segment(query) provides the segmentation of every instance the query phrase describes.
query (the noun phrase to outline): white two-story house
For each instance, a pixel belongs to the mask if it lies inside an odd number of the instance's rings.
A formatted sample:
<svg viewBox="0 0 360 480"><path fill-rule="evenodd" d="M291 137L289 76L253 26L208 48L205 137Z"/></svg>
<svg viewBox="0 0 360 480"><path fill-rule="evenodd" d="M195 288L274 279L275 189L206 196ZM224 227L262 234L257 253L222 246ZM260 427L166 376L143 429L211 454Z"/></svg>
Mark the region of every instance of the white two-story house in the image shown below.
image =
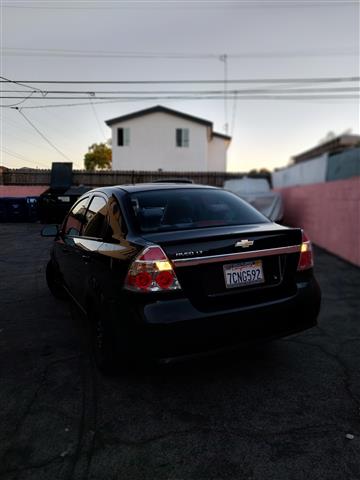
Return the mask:
<svg viewBox="0 0 360 480"><path fill-rule="evenodd" d="M226 161L227 149L232 138L213 131L213 122L161 106L150 108L108 120L105 122L112 130L112 169L116 170L185 171L215 171L222 172L226 171Z"/></svg>

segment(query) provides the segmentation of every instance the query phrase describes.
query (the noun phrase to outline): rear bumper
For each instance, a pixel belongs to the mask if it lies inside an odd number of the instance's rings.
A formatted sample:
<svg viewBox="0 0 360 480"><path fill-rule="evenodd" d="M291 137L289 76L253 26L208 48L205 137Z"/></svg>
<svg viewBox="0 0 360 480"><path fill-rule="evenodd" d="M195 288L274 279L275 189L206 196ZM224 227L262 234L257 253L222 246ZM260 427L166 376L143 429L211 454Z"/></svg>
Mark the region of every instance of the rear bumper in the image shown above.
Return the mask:
<svg viewBox="0 0 360 480"><path fill-rule="evenodd" d="M157 301L148 304L134 305L132 310L136 314L138 327L135 336L135 349L142 353L148 354L159 359L167 359L185 356L195 356L199 354L236 348L249 343L268 340L285 336L305 330L316 325L321 299L320 289L315 279L297 284L297 293L293 296L267 303L212 312L203 312L194 307L190 301L185 298Z"/></svg>

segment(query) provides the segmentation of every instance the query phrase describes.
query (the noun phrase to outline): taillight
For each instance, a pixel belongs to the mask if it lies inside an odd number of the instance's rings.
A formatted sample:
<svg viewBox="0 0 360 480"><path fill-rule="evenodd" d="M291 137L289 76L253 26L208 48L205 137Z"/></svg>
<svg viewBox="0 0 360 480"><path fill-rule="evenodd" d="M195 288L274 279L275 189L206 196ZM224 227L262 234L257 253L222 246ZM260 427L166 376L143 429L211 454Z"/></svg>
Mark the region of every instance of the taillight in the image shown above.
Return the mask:
<svg viewBox="0 0 360 480"><path fill-rule="evenodd" d="M128 271L124 287L128 290L139 292L153 292L179 290L181 288L171 263L160 246L151 246L146 248L135 258Z"/></svg>
<svg viewBox="0 0 360 480"><path fill-rule="evenodd" d="M305 233L306 232L302 231L302 241L301 245L300 256L298 265L297 270L300 271L312 268L314 264L313 259L312 245L308 237Z"/></svg>

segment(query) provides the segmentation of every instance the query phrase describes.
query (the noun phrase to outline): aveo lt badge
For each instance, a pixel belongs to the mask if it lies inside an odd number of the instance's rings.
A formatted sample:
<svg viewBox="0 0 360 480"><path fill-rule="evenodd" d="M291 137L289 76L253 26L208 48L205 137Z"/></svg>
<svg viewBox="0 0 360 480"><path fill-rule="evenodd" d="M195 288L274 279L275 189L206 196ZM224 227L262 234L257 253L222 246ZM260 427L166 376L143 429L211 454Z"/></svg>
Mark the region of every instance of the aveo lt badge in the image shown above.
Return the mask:
<svg viewBox="0 0 360 480"><path fill-rule="evenodd" d="M253 245L254 243L254 241L245 239L237 242L236 241L235 247L238 247L247 248Z"/></svg>

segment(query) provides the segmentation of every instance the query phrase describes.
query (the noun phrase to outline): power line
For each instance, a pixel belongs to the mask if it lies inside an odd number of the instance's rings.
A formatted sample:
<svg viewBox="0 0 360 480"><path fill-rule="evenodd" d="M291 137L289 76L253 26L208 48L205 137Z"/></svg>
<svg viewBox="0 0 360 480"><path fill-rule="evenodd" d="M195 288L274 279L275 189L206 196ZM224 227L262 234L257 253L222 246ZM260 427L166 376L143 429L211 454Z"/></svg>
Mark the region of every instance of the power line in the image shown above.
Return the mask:
<svg viewBox="0 0 360 480"><path fill-rule="evenodd" d="M3 129L11 123L13 127L10 132L6 133L11 135L16 136L16 141L24 142L29 144L37 148L46 149L46 151L50 151L50 147L42 143L40 144L36 144L27 139L23 138L26 136L30 136L31 138L36 137L38 140L38 133L31 129L26 128L22 119L18 118L19 119L11 117L10 119L8 116L4 116L1 120ZM0 112L2 116L2 114L6 112L6 108ZM8 108L7 111L11 111L16 110ZM15 131L18 134L14 134Z"/></svg>
<svg viewBox="0 0 360 480"><path fill-rule="evenodd" d="M50 151L49 147L46 145L42 144L40 145L30 141L27 139L23 138L22 134L20 135L14 135L14 133L12 129L11 131L6 133L6 135L9 135L15 137L17 143L20 142L31 145L36 148L45 149L46 151ZM7 121L8 123L8 118Z"/></svg>
<svg viewBox="0 0 360 480"><path fill-rule="evenodd" d="M16 81L4 80L0 81L0 84L8 82L16 83L49 84L111 84L134 85L178 84L223 84L225 79L204 80L206 79L195 79L191 80L187 79L181 80L101 80L94 81L84 80L20 80ZM262 84L267 83L272 84L283 83L281 84L292 83L306 83L328 83L351 82L359 82L360 78L359 76L352 76L348 77L329 77L297 78L274 78L266 79L262 78L242 79L228 79L227 84L233 84L237 83L241 84L256 83Z"/></svg>
<svg viewBox="0 0 360 480"><path fill-rule="evenodd" d="M273 94L275 93L263 94L247 94L243 95L238 92L234 92L233 94L223 95L225 94L213 95L166 95L126 96L128 95L120 96L97 96L96 100L159 100L175 99L178 100L197 100L201 99L216 100L222 100L226 99L230 100L234 100L234 98L258 98L262 99L267 98L287 98L292 97L301 98L305 97L316 98L337 97L342 96L335 93L331 93L322 95L303 94L294 94L290 95L287 93ZM73 96L69 97L65 96L53 96L45 100L82 100L86 101L90 99L84 97L79 97ZM8 96L2 96L0 99L20 99L24 97ZM355 90L352 96L354 98L358 98L355 92L360 94L359 90ZM3 105L3 107L18 108L5 105ZM42 100L40 97L33 100Z"/></svg>
<svg viewBox="0 0 360 480"><path fill-rule="evenodd" d="M47 143L51 146L62 156L67 160L71 162L70 158L66 155L60 150L43 134L25 115L18 107L15 107L15 108L23 117L38 133Z"/></svg>
<svg viewBox="0 0 360 480"><path fill-rule="evenodd" d="M132 95L140 96L145 95L155 95L160 98L164 95L182 95L187 96L192 95L196 96L205 95L220 96L226 99L228 95L261 94L275 94L279 95L288 93L295 94L326 93L328 94L337 93L360 92L360 86L358 87L346 87L316 88L309 87L307 88L257 89L227 90L179 90L171 91L167 90L135 91L100 91L102 96L98 96L100 92L72 91L47 91L47 96L36 97L32 97L33 100L69 99L111 99L110 95L120 95L112 98L133 98L127 96ZM0 99L26 99L30 97L12 95L8 96L2 95ZM18 91L12 90L11 93L18 93ZM55 95L62 95L60 96L53 96Z"/></svg>
<svg viewBox="0 0 360 480"><path fill-rule="evenodd" d="M228 57L225 53L219 57L220 61L222 61L224 65L224 84L223 88L224 102L224 118L225 122L224 125L224 129L225 133L228 133L228 104L227 100L228 94Z"/></svg>
<svg viewBox="0 0 360 480"><path fill-rule="evenodd" d="M29 160L21 154L14 152L4 147L1 147L1 150L5 153L13 156L18 158L22 160L32 162Z"/></svg>
<svg viewBox="0 0 360 480"><path fill-rule="evenodd" d="M237 97L236 94L234 100L233 105L232 116L231 127L231 131L230 135L233 136L233 134L235 126L236 113L237 107Z"/></svg>
<svg viewBox="0 0 360 480"><path fill-rule="evenodd" d="M186 53L178 52L174 53L170 52L139 52L88 50L54 49L30 48L24 48L2 47L2 55L11 56L45 57L88 58L112 58L135 59L154 59L177 60L189 60L193 59L200 60L218 60L224 54L208 53ZM352 48L344 48L342 49L334 49L282 51L238 52L226 54L228 59L259 58L275 58L302 57L331 56L358 55L358 52Z"/></svg>
<svg viewBox="0 0 360 480"><path fill-rule="evenodd" d="M67 94L72 95L76 95L76 94L89 96L93 97L98 94L117 94L121 95L128 94L196 94L223 94L224 90L207 90L201 89L203 90L91 90L46 90L46 99L53 98L48 95L56 94L63 95ZM357 87L314 87L310 86L303 88L299 88L295 86L288 85L283 87L258 88L250 89L237 89L227 90L227 93L233 94L266 93L302 93L337 92L356 91L360 89L360 85ZM2 89L0 93L14 93L19 94L28 92L21 90L6 90ZM34 97L35 99L40 97Z"/></svg>
<svg viewBox="0 0 360 480"><path fill-rule="evenodd" d="M139 6L153 9L160 8L179 8L190 7L195 9L200 7L215 8L270 8L290 8L329 7L339 7L357 5L356 0L306 0L289 2L288 0L223 0L219 1L209 0L153 0L150 2L147 0L139 0L123 1L120 3L116 1L104 1L100 3L92 1L81 1L76 2L63 0L62 2L52 2L52 4L39 2L30 6L27 2L8 3L3 3L2 7L11 9L58 10L103 10L126 9L138 8Z"/></svg>
<svg viewBox="0 0 360 480"><path fill-rule="evenodd" d="M48 167L49 166L41 162L35 162L28 159L22 155L15 152L13 152L3 147L0 147L1 151L7 155L11 156L25 162L33 164L38 164L46 167L47 169Z"/></svg>
<svg viewBox="0 0 360 480"><path fill-rule="evenodd" d="M24 84L29 82L24 82L24 83L17 81L11 80L5 77L1 76L0 75L0 79L2 79L1 83L5 82L10 83L16 84L22 86L39 92L42 93L42 90L41 90L37 88Z"/></svg>
<svg viewBox="0 0 360 480"><path fill-rule="evenodd" d="M14 107L24 103L26 101L31 98L34 93L35 92L31 92L28 96L24 97L22 97L23 99L20 101L13 104L9 104L5 106L7 107ZM3 98L7 98L5 97L0 97L0 99ZM16 97L6 97L9 98L14 98ZM22 98L20 97L18 97L16 98Z"/></svg>
<svg viewBox="0 0 360 480"><path fill-rule="evenodd" d="M231 100L270 100L275 101L279 100L288 101L304 101L309 100L313 101L334 100L349 100L358 99L359 96L352 94L347 95L321 95L323 96L315 95L281 95L283 96L269 95L266 96L254 95L243 96L239 97L237 96L227 97ZM132 97L134 98L122 97L124 98L112 100L91 102L96 105L115 104L119 103L140 102L150 100L210 100L222 100L221 97L159 97ZM56 108L66 107L87 106L92 103L83 101L81 102L62 104L51 104L31 106L25 106L21 108L21 110L28 109L33 109ZM2 105L0 105L0 108L9 108Z"/></svg>
<svg viewBox="0 0 360 480"><path fill-rule="evenodd" d="M46 49L24 48L19 48L3 47L2 49L3 55L10 56L35 56L70 57L109 58L145 59L194 59L198 60L203 59L218 59L220 55L207 53L169 53L135 52L107 51L72 50L66 49Z"/></svg>
<svg viewBox="0 0 360 480"><path fill-rule="evenodd" d="M96 109L91 98L90 99L90 105L95 117L99 130L101 134L105 140L106 141L107 139L102 127L102 125L100 122L99 118L97 114Z"/></svg>

